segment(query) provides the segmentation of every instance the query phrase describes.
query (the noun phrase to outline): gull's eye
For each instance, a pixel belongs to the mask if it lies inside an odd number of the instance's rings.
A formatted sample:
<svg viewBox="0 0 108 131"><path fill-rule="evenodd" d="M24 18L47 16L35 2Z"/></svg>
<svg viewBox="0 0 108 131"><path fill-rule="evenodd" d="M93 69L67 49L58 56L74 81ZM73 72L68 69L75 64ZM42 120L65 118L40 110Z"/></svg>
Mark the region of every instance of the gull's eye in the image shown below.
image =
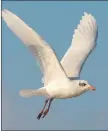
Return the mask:
<svg viewBox="0 0 108 131"><path fill-rule="evenodd" d="M86 83L79 83L80 86L86 86Z"/></svg>

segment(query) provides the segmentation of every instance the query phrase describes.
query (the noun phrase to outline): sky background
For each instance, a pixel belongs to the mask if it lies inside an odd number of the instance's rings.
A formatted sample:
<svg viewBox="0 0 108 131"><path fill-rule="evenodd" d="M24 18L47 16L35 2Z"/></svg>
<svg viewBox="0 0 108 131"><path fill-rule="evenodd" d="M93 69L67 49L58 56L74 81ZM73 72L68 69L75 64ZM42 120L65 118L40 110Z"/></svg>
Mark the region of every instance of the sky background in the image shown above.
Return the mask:
<svg viewBox="0 0 108 131"><path fill-rule="evenodd" d="M35 59L29 51L17 37L11 32L2 20L2 129L26 129L30 130L37 129L74 129L72 130L78 129L82 130L87 129L108 129L108 72L108 13L108 2L72 2L45 2L33 1L29 2L23 1L24 2L12 1L6 1L2 2L2 9L8 9L17 15L25 21L29 25L41 35L53 48L56 52L60 61L70 45L73 33L82 16L85 11L95 16L99 28L98 43L97 47L91 55L85 64L81 74L81 79L89 80L87 81L96 87L98 91L94 92L90 91L76 98L64 100L54 100L52 104L52 108L46 118L39 121L36 118L39 112L42 108L44 103L45 98L40 96L29 98L24 98L19 95L19 91L22 89L38 88L43 86L41 82L42 75Z"/></svg>

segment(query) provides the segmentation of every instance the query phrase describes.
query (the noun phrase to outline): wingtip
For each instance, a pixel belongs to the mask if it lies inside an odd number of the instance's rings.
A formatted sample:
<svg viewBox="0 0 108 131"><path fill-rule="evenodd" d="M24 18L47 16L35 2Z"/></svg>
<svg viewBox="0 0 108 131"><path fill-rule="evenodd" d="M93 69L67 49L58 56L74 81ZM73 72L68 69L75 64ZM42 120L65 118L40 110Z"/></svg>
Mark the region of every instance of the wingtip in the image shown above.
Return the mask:
<svg viewBox="0 0 108 131"><path fill-rule="evenodd" d="M89 15L87 12L84 12L84 16Z"/></svg>
<svg viewBox="0 0 108 131"><path fill-rule="evenodd" d="M84 11L84 16L83 14L82 19L90 19L96 23L96 19L95 18L91 13L85 12Z"/></svg>
<svg viewBox="0 0 108 131"><path fill-rule="evenodd" d="M85 12L84 11L84 16L88 16L94 18L94 17L91 13Z"/></svg>
<svg viewBox="0 0 108 131"><path fill-rule="evenodd" d="M3 19L6 14L7 10L5 9L3 9L2 11L2 15Z"/></svg>
<svg viewBox="0 0 108 131"><path fill-rule="evenodd" d="M4 9L0 12L2 12L2 17L4 17L8 14L11 13L8 9Z"/></svg>
<svg viewBox="0 0 108 131"><path fill-rule="evenodd" d="M8 10L4 9L3 8L2 13L6 13L7 11Z"/></svg>
<svg viewBox="0 0 108 131"><path fill-rule="evenodd" d="M3 9L2 11L6 13L6 12L10 11L7 9Z"/></svg>

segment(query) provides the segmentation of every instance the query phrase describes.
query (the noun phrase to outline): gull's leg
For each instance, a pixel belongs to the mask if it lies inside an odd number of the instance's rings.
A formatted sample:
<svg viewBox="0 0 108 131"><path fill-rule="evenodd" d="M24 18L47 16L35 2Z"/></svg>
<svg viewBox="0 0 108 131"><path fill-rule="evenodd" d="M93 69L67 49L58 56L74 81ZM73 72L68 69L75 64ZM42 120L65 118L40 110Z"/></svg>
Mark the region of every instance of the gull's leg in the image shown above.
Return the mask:
<svg viewBox="0 0 108 131"><path fill-rule="evenodd" d="M47 104L49 100L50 99L46 99L45 102L44 106L40 113L38 114L37 119L39 120L41 117Z"/></svg>
<svg viewBox="0 0 108 131"><path fill-rule="evenodd" d="M42 118L44 118L47 114L49 111L53 98L51 98L49 102L48 108L43 112L43 114Z"/></svg>

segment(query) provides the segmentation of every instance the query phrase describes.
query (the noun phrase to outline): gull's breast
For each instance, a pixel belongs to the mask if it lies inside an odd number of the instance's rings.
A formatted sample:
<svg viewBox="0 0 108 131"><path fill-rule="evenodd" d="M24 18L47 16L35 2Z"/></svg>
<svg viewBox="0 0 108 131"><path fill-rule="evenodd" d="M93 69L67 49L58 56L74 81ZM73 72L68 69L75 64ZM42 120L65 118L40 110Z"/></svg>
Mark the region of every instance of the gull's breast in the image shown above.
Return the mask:
<svg viewBox="0 0 108 131"><path fill-rule="evenodd" d="M52 84L47 87L46 90L50 97L58 99L62 99L71 98L73 95L72 91L69 89L73 89L71 88L70 87L68 83L64 83L64 81L61 85L61 83Z"/></svg>

